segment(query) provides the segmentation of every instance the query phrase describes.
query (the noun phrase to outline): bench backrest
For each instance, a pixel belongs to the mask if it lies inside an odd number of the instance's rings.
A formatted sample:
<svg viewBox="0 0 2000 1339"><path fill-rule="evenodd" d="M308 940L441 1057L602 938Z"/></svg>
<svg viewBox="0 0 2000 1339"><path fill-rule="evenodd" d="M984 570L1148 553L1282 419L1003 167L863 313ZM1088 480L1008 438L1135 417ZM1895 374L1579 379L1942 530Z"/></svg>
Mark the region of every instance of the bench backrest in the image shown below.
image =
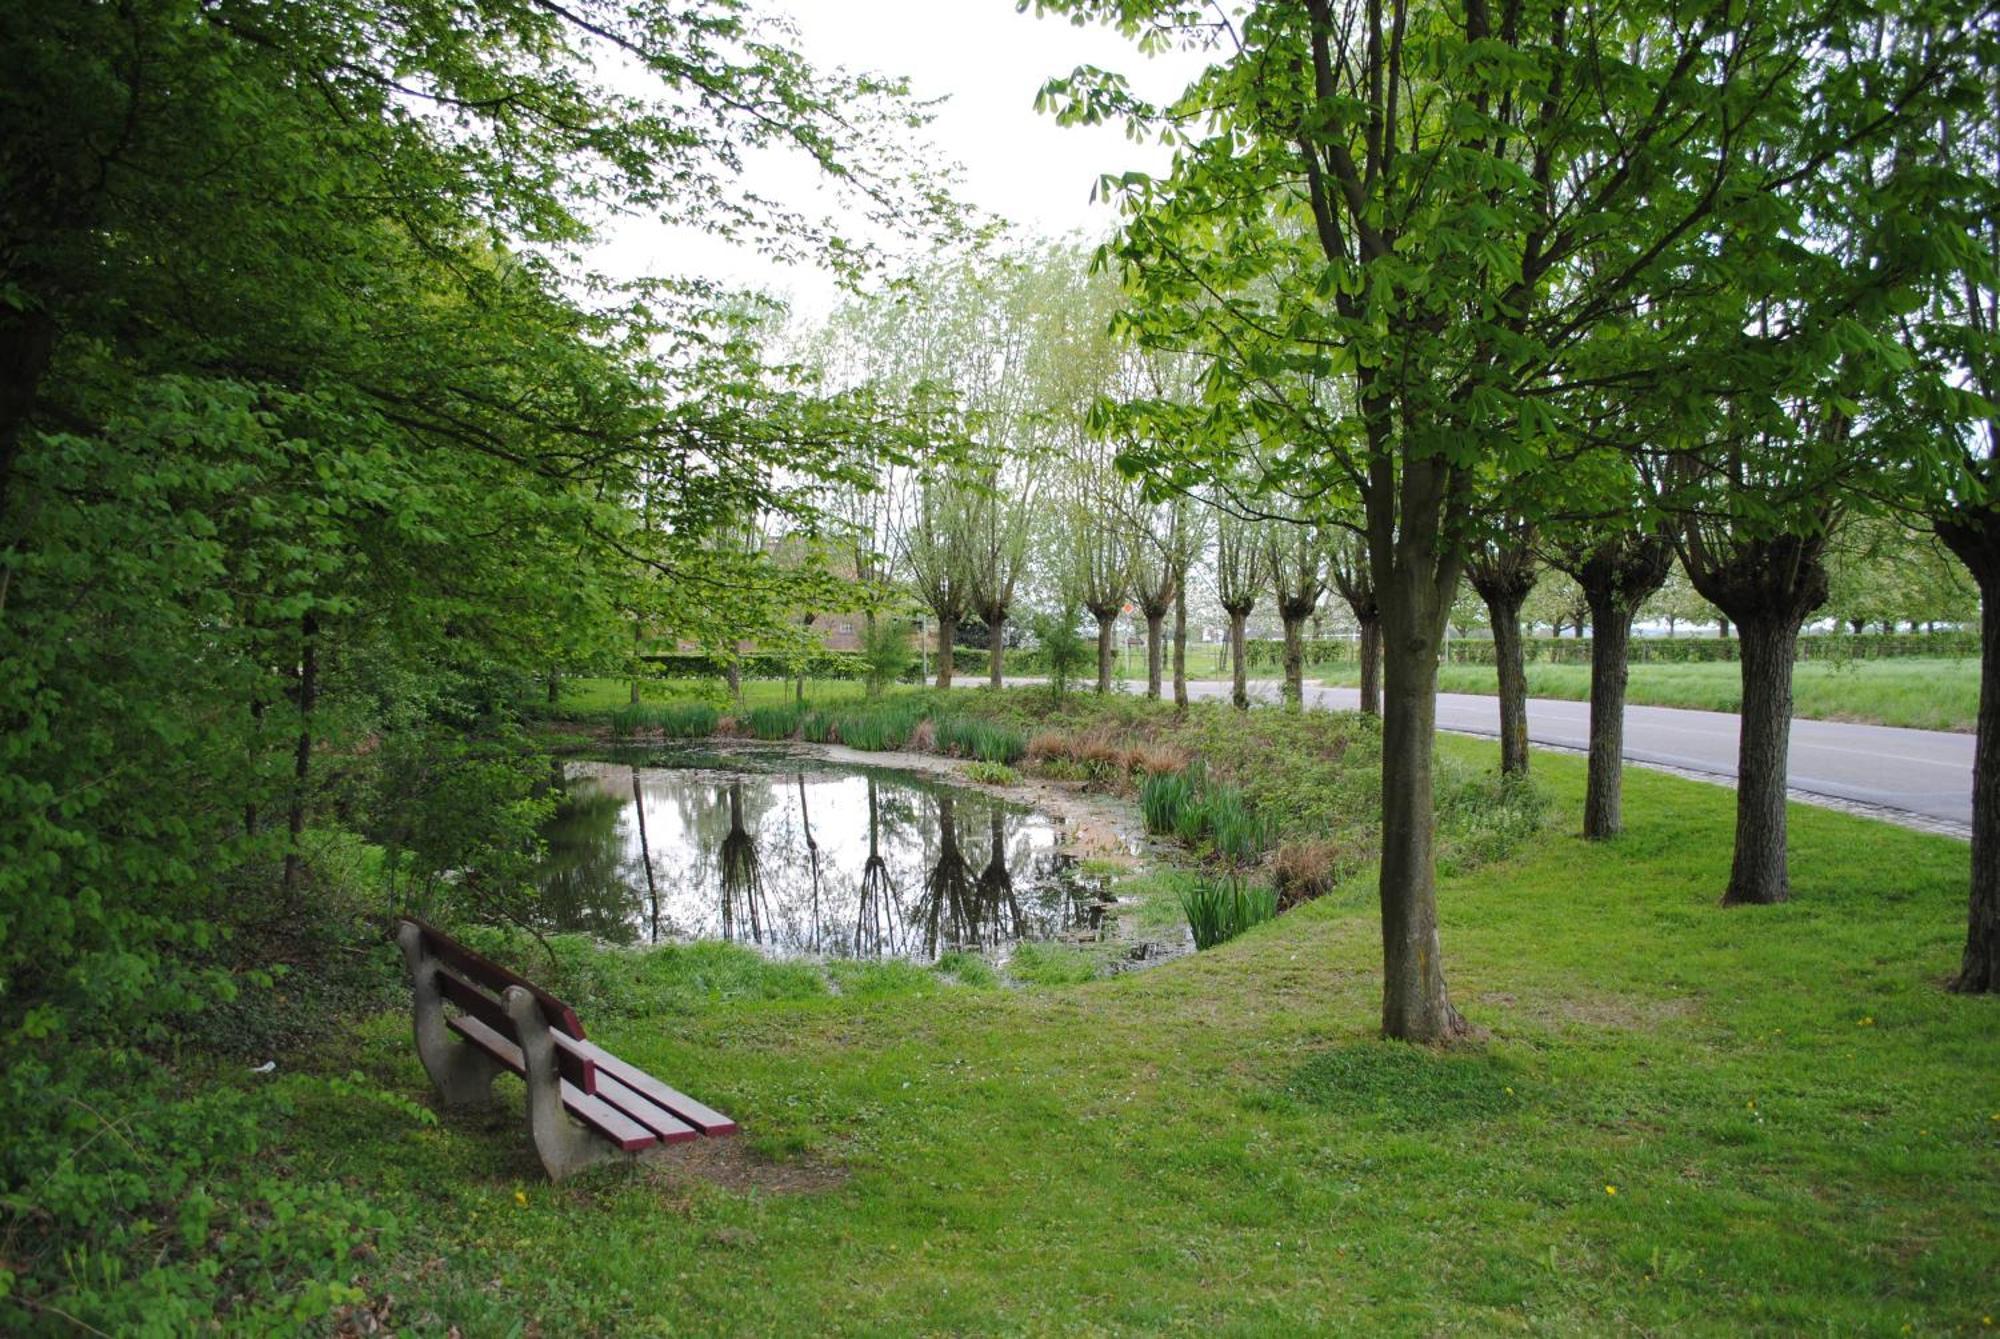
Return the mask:
<svg viewBox="0 0 2000 1339"><path fill-rule="evenodd" d="M517 985L532 994L550 1031L580 1042L585 1039L582 1026L571 1006L516 973L484 957L426 923L411 917L408 921L419 931L424 952L438 961L437 983L444 998L512 1043L520 1044L517 1030L503 1003L506 989ZM562 1077L588 1093L595 1092L595 1064L576 1048L558 1044L555 1055Z"/></svg>

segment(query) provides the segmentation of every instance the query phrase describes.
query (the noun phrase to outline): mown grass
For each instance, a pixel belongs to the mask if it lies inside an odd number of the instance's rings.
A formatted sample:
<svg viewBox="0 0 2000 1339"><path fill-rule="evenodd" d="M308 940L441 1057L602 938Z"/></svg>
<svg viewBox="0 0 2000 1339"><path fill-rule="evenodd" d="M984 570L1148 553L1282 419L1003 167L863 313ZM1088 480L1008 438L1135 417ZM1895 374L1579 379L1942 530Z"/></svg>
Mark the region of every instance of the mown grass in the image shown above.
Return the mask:
<svg viewBox="0 0 2000 1339"><path fill-rule="evenodd" d="M1842 663L1802 662L1794 666L1795 714L1801 717L1964 732L1974 729L1978 702L1978 661L1971 659L1883 659ZM1740 667L1733 663L1633 664L1629 671L1628 701L1638 704L1733 712L1740 708ZM1589 697L1588 665L1531 664L1525 668L1530 696L1582 701ZM1491 695L1498 690L1493 666L1451 665L1440 668L1440 691ZM1358 681L1355 668L1332 666L1318 671L1329 685L1353 687Z"/></svg>
<svg viewBox="0 0 2000 1339"><path fill-rule="evenodd" d="M1648 771L1627 775L1627 834L1602 845L1573 839L1584 764L1553 754L1536 761L1551 812L1537 840L1440 886L1445 971L1479 1038L1444 1055L1375 1040L1380 944L1368 872L1219 948L1147 971L1065 985L1073 949L1030 950L1031 989L999 989L974 970L855 969L836 992L798 966L705 947L618 955L561 947L600 982L578 1002L599 1041L743 1120L747 1134L714 1178L676 1172L682 1153L546 1185L512 1115L416 1121L383 1104L301 1103L286 1132L288 1175L334 1179L413 1225L401 1249L351 1267L372 1297L395 1296L394 1324L411 1332L830 1333L1980 1333L2000 1298L2000 1002L1943 993L1963 932L1966 847L1814 808L1792 811L1794 901L1781 907L1722 909L1732 795ZM317 1063L429 1102L402 1016L369 1019ZM1479 770L1491 747L1447 738L1439 746L1450 767Z"/></svg>

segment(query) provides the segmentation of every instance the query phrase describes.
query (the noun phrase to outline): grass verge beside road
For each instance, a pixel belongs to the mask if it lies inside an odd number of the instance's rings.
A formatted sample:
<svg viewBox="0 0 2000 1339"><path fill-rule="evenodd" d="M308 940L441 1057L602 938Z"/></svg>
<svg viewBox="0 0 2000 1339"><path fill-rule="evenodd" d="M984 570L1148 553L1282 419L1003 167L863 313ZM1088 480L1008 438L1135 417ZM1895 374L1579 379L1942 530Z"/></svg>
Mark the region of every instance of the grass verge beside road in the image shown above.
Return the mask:
<svg viewBox="0 0 2000 1339"><path fill-rule="evenodd" d="M1964 732L1974 729L1978 702L1979 664L1971 659L1887 659L1840 663L1802 662L1794 666L1795 715L1804 718ZM1633 704L1734 712L1740 708L1740 667L1733 663L1633 664L1629 671L1628 701ZM1589 666L1583 665L1532 664L1526 667L1529 696L1583 701L1589 698ZM1440 668L1440 691L1492 695L1498 690L1493 666L1449 665ZM1354 687L1359 681L1354 666L1324 666L1311 671L1331 686Z"/></svg>

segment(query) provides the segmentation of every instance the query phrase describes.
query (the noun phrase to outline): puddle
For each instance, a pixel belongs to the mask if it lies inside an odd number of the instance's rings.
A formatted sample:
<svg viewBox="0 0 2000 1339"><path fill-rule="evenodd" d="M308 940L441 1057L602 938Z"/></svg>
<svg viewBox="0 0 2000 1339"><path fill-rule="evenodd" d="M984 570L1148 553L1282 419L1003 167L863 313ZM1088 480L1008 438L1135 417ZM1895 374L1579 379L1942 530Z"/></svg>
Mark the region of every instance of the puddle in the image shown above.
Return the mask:
<svg viewBox="0 0 2000 1339"><path fill-rule="evenodd" d="M1060 820L995 795L898 772L838 765L780 748L734 754L693 748L660 750L629 762L571 761L564 765L566 799L544 833L550 851L538 877L547 925L628 944L726 938L782 954L932 959L952 949L991 950L1026 941L1095 939L1106 931L1110 898L1102 879L1084 875L1075 859L1058 851L1066 835Z"/></svg>

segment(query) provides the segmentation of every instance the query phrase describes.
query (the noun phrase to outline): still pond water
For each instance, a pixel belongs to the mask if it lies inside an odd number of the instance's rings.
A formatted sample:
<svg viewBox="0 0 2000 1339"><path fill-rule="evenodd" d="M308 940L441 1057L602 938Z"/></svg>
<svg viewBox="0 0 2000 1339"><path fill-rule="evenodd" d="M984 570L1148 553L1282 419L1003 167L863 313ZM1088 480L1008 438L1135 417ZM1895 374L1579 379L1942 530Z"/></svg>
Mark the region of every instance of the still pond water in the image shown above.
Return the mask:
<svg viewBox="0 0 2000 1339"><path fill-rule="evenodd" d="M886 770L845 768L778 750L726 755L691 750L655 752L631 761L565 763L566 800L545 833L550 853L540 875L543 909L553 928L585 931L616 942L661 942L720 937L783 953L931 959L952 948L987 949L1022 941L1096 937L1109 895L1058 851L1063 829L1047 816L988 794Z"/></svg>

